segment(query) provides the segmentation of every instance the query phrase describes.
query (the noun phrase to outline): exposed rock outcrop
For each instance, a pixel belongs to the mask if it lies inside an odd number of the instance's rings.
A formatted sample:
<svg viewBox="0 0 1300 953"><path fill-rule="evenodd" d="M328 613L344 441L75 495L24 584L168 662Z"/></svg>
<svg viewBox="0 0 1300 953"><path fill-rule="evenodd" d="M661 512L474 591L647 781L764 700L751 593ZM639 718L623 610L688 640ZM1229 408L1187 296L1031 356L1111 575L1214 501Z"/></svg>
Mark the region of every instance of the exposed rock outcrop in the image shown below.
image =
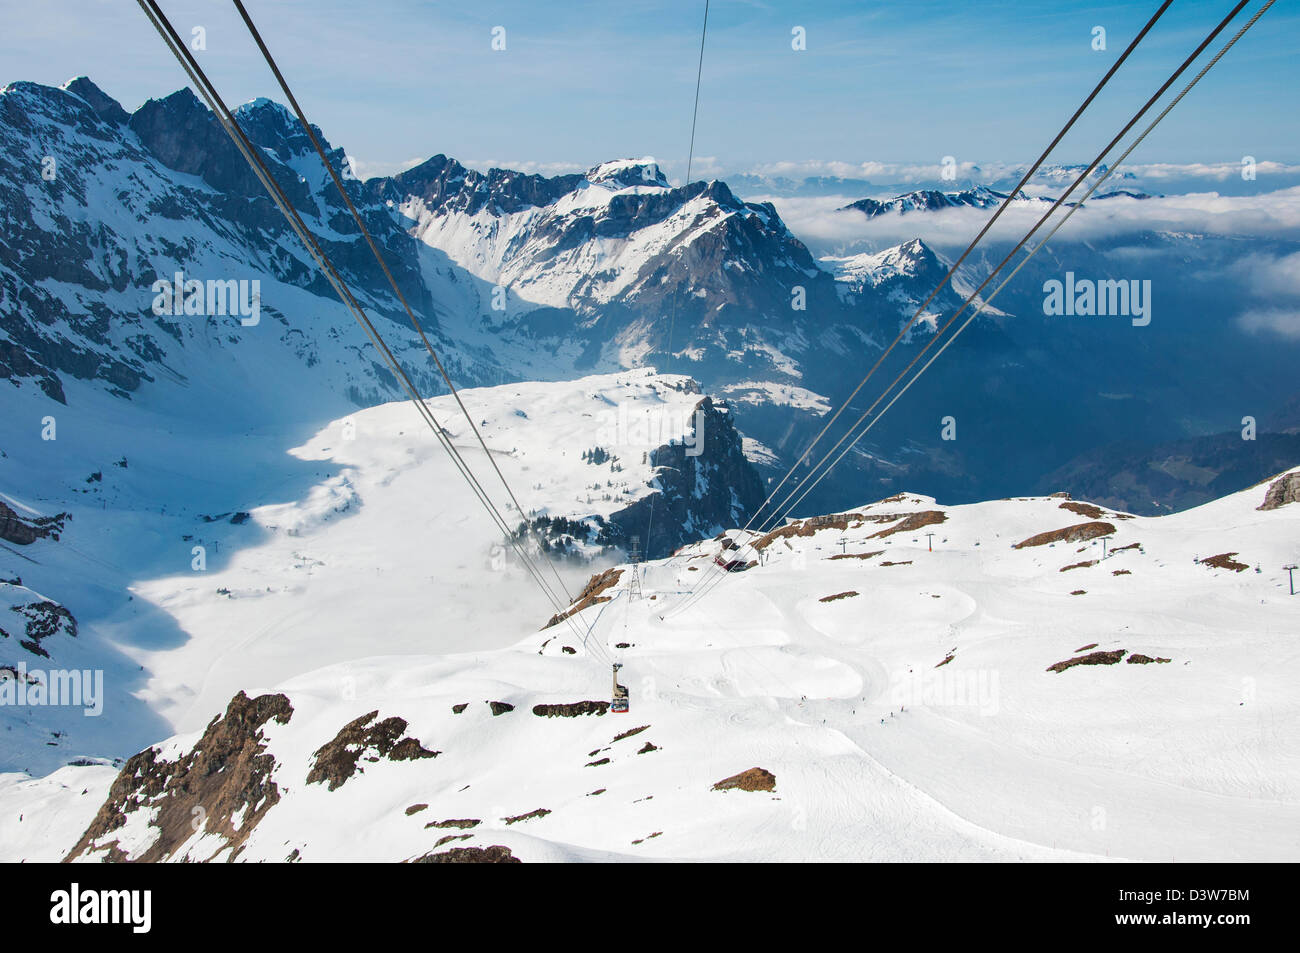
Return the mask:
<svg viewBox="0 0 1300 953"><path fill-rule="evenodd" d="M514 856L509 848L501 845L494 845L484 848L473 847L455 848L442 852L426 854L416 859L412 863L523 863L520 859Z"/></svg>
<svg viewBox="0 0 1300 953"><path fill-rule="evenodd" d="M1037 534L1013 545L1015 549L1034 547L1059 542L1067 543L1085 541L1114 534L1116 530L1112 523L1101 521L1091 521Z"/></svg>
<svg viewBox="0 0 1300 953"><path fill-rule="evenodd" d="M384 757L393 762L437 757L442 752L427 750L414 737L403 737L408 723L400 717L391 717L372 725L380 712L375 710L354 720L343 727L334 739L315 751L312 765L306 777L306 783L327 783L329 791L336 790L356 773L362 773L357 761L363 758L374 763Z"/></svg>
<svg viewBox="0 0 1300 953"><path fill-rule="evenodd" d="M234 859L251 832L281 798L274 778L275 756L265 753L264 727L270 722L287 725L294 711L285 694L263 695L250 700L242 691L232 699L223 715L212 719L199 741L173 761L165 760L160 749L152 746L129 759L111 786L107 800L65 860L75 860L99 854L104 860L158 861L174 859L210 861L229 849L227 859ZM127 824L129 816L142 812L153 815L146 828L152 839L144 848L134 844L128 853L113 835ZM203 854L194 854L199 837L203 837Z"/></svg>
<svg viewBox="0 0 1300 953"><path fill-rule="evenodd" d="M608 711L610 703L606 701L596 701L587 700L579 702L556 704L539 704L534 706L532 710L533 714L542 717L575 717L591 715L603 715Z"/></svg>
<svg viewBox="0 0 1300 953"><path fill-rule="evenodd" d="M1300 471L1283 474L1276 479L1269 485L1264 501L1257 509L1264 511L1276 509L1288 504L1300 502Z"/></svg>
<svg viewBox="0 0 1300 953"><path fill-rule="evenodd" d="M60 513L52 517L24 518L0 500L0 539L20 545L28 545L39 539L48 538L57 541L64 528L66 520L72 517L67 513Z"/></svg>
<svg viewBox="0 0 1300 953"><path fill-rule="evenodd" d="M712 790L716 791L731 790L739 790L752 792L761 791L774 791L776 780L774 774L760 767L755 767L722 780L713 785Z"/></svg>

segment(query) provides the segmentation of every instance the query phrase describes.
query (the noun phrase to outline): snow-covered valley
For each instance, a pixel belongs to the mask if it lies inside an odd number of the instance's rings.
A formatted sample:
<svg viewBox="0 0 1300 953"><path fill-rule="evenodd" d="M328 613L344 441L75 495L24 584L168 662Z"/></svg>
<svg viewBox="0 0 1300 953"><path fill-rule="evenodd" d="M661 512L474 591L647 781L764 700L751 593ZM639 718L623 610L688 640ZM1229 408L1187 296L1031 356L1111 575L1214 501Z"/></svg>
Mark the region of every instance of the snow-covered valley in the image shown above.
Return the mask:
<svg viewBox="0 0 1300 953"><path fill-rule="evenodd" d="M1013 499L952 507L911 493L738 541L752 568L724 575L713 562L719 540L689 544L669 558L598 573L570 620L544 628L551 607L493 560L494 536L439 469L410 409L392 404L354 415L350 440L339 420L293 450L297 459L336 469L296 499L255 508L244 527L261 534L204 575L181 571L136 582L131 591L188 636L179 646L130 646L129 628L83 626L77 642L105 638L145 668L137 698L174 727L151 738L145 759L63 767L42 778L8 774L0 787L0 838L7 859L104 858L286 860L408 860L434 855L523 860L756 859L925 860L1290 860L1300 847L1300 761L1286 735L1299 714L1294 604L1282 565L1297 561L1300 472L1181 514L1139 518L1059 497ZM484 433L520 479L549 512L582 512L573 487L590 468L577 430L548 445L531 443L516 411L549 428L588 427L581 404L619 391L658 401L641 375L586 380L576 389L534 384L466 395L485 412ZM611 659L632 694L627 717L608 712ZM38 549L43 558L76 534ZM200 767L201 786L182 780Z"/></svg>

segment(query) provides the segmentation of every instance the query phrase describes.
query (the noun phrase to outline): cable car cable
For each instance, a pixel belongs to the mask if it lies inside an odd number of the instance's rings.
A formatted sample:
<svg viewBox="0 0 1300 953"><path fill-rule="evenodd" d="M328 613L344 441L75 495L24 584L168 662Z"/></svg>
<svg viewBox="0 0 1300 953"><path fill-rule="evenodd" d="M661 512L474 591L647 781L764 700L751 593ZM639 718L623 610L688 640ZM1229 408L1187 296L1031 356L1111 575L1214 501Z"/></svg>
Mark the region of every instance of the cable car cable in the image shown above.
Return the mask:
<svg viewBox="0 0 1300 953"><path fill-rule="evenodd" d="M786 474L755 513L755 518L771 500L824 436L918 319L1016 197L1029 180L1077 121L1171 4L1172 0L1165 0L1133 39L1071 116L1038 158L1028 169L977 234L867 373Z"/></svg>
<svg viewBox="0 0 1300 953"><path fill-rule="evenodd" d="M1248 0L1240 0L1237 4L1175 71L1111 142L1098 156L1088 168L1076 179L1067 192L1056 201L1051 208L1034 226L990 275L966 300L944 327L931 340L895 380L887 387L882 395L849 429L845 436L825 455L818 462L812 469L814 473L844 442L853 431L861 422L884 398L894 386L926 352L979 293L997 274L1000 270L1024 245L1037 230L1091 172L1104 157L1116 144L1141 118L1149 109L1153 103L1159 99L1177 79L1219 34L1246 4ZM707 579L698 584L699 589L698 596L688 598L676 611L683 611L708 592L720 584L727 574L723 574L714 579ZM1216 56L1196 78L1160 115L1157 120L1162 119L1172 107L1187 91L1230 47L1230 43L1221 50ZM783 509L788 513L790 508L787 504L798 488L794 488L783 500L777 509L778 514ZM829 467L798 497L799 501L823 478ZM1264 6L1243 29L1248 29L1268 7ZM831 468L846 454L847 450L831 463ZM1235 36L1231 42L1236 43ZM1154 122L1148 130L1154 127ZM752 545L747 541L746 546Z"/></svg>
<svg viewBox="0 0 1300 953"><path fill-rule="evenodd" d="M138 0L139 5L227 132L320 269L411 397L412 402L498 526L511 542L528 570L557 611L563 612L559 600L518 542L470 467L451 442L401 366L352 294L279 186L205 74L154 0ZM575 625L570 623L576 637L582 638Z"/></svg>

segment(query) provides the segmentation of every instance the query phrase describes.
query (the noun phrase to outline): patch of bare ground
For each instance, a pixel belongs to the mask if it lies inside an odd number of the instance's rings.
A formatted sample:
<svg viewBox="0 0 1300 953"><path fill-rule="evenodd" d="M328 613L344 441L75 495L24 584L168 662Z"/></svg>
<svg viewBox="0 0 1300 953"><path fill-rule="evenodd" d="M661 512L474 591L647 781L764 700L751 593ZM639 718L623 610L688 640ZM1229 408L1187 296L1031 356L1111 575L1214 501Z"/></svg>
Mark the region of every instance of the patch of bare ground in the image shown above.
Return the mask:
<svg viewBox="0 0 1300 953"><path fill-rule="evenodd" d="M552 813L551 809L539 808L532 811L519 815L502 818L507 825L511 825L532 819L544 817Z"/></svg>
<svg viewBox="0 0 1300 953"><path fill-rule="evenodd" d="M1110 522L1094 521L1069 526L1060 529L1037 534L1013 545L1015 549L1034 547L1059 542L1069 543L1089 540L1115 533L1115 528Z"/></svg>
<svg viewBox="0 0 1300 953"><path fill-rule="evenodd" d="M598 796L604 793L606 793L606 789L600 788L588 793L586 796Z"/></svg>
<svg viewBox="0 0 1300 953"><path fill-rule="evenodd" d="M860 595L857 591L849 590L819 598L819 601L825 603Z"/></svg>
<svg viewBox="0 0 1300 953"><path fill-rule="evenodd" d="M1126 650L1119 649L1112 651L1099 651L1095 652L1056 663L1048 667L1045 671L1060 673L1071 667L1083 665L1112 665L1118 663L1126 655Z"/></svg>
<svg viewBox="0 0 1300 953"><path fill-rule="evenodd" d="M579 594L571 607L564 612L553 615L543 628L549 628L563 621L567 618L597 603L610 601L611 597L602 595L603 592L617 585L623 571L614 567L593 576Z"/></svg>
<svg viewBox="0 0 1300 953"><path fill-rule="evenodd" d="M1112 571L1112 576L1118 576L1122 575L1131 574L1131 571L1126 569L1120 569Z"/></svg>
<svg viewBox="0 0 1300 953"><path fill-rule="evenodd" d="M70 861L98 853L110 861L134 860L148 862L175 859L210 860L219 850L205 858L175 857L178 850L197 833L221 837L233 860L255 827L280 799L279 787L271 777L277 761L266 750L263 728L270 722L287 725L294 710L285 694L263 695L251 700L241 691L231 700L224 714L214 718L191 749L175 761L162 760L159 749L151 747L129 758L111 786L107 799L65 860ZM148 826L157 834L149 845L130 858L111 834L126 824L128 814L141 810L155 813Z"/></svg>
<svg viewBox="0 0 1300 953"><path fill-rule="evenodd" d="M406 816L410 816L427 809L428 805L427 803L409 805L405 810Z"/></svg>
<svg viewBox="0 0 1300 953"><path fill-rule="evenodd" d="M712 787L713 791L738 790L751 792L762 791L774 791L776 780L772 773L760 767L754 767L715 783Z"/></svg>
<svg viewBox="0 0 1300 953"><path fill-rule="evenodd" d="M631 843L634 845L639 845L647 840L655 838L662 835L663 831L658 831L648 835L647 837L633 840Z"/></svg>
<svg viewBox="0 0 1300 953"><path fill-rule="evenodd" d="M509 848L501 845L494 845L486 848L472 847L453 848L439 853L428 853L411 862L415 863L523 863L520 859L514 856Z"/></svg>
<svg viewBox="0 0 1300 953"><path fill-rule="evenodd" d="M513 711L515 706L512 704L499 701L488 701L493 717Z"/></svg>
<svg viewBox="0 0 1300 953"><path fill-rule="evenodd" d="M470 834L460 834L456 835L445 835L435 842L434 850L448 843L458 841L471 839L474 836Z"/></svg>
<svg viewBox="0 0 1300 953"><path fill-rule="evenodd" d="M608 757L593 761L589 762L584 766L601 766L610 763L610 759Z"/></svg>
<svg viewBox="0 0 1300 953"><path fill-rule="evenodd" d="M847 553L835 554L829 557L830 560L853 559L868 559L880 555L885 551L870 551L872 552L854 553Z"/></svg>
<svg viewBox="0 0 1300 953"><path fill-rule="evenodd" d="M1088 651L1097 647L1097 643L1091 643L1074 650L1077 652L1081 652Z"/></svg>
<svg viewBox="0 0 1300 953"><path fill-rule="evenodd" d="M1070 595L1075 596L1086 594L1086 590L1079 589L1071 591Z"/></svg>
<svg viewBox="0 0 1300 953"><path fill-rule="evenodd" d="M1140 548L1142 544L1139 542L1134 542L1124 546L1116 547L1110 550L1112 554L1128 550Z"/></svg>
<svg viewBox="0 0 1300 953"><path fill-rule="evenodd" d="M1063 572L1080 568L1085 568L1097 565L1098 560L1090 560L1076 563L1061 567L1060 572Z"/></svg>
<svg viewBox="0 0 1300 953"><path fill-rule="evenodd" d="M452 706L452 710L454 714L459 714L465 711L468 706L468 703L460 703Z"/></svg>
<svg viewBox="0 0 1300 953"><path fill-rule="evenodd" d="M649 753L654 751L661 750L659 747L648 741L637 752L637 754L642 754Z"/></svg>
<svg viewBox="0 0 1300 953"><path fill-rule="evenodd" d="M1235 552L1229 552L1220 554L1200 560L1203 565L1208 565L1215 568L1231 570L1241 572L1247 570L1248 566L1233 559L1239 553Z"/></svg>
<svg viewBox="0 0 1300 953"><path fill-rule="evenodd" d="M936 664L935 668L941 667L948 664L954 660L955 656L955 649L947 655L942 661Z"/></svg>
<svg viewBox="0 0 1300 953"><path fill-rule="evenodd" d="M646 730L651 726L648 725L642 726L627 730L617 735L612 739L612 743L634 736Z"/></svg>
<svg viewBox="0 0 1300 953"><path fill-rule="evenodd" d="M1127 664L1171 663L1171 659L1162 657L1152 657L1139 653L1134 653L1127 658Z"/></svg>
<svg viewBox="0 0 1300 953"><path fill-rule="evenodd" d="M1277 509L1287 504L1300 502L1300 472L1291 472L1279 476L1270 483L1263 502L1257 509L1263 511Z"/></svg>
<svg viewBox="0 0 1300 953"><path fill-rule="evenodd" d="M699 571L698 567L692 566L688 566L687 569L689 571Z"/></svg>
<svg viewBox="0 0 1300 953"><path fill-rule="evenodd" d="M868 538L884 538L898 533L915 531L926 526L939 524L946 521L946 514L942 511L923 511L906 515L895 525L873 534ZM878 523L883 520L873 517ZM896 516L888 519L898 519Z"/></svg>
<svg viewBox="0 0 1300 953"><path fill-rule="evenodd" d="M333 739L315 751L312 766L306 777L306 784L326 782L328 790L334 791L357 773L364 773L357 763L363 758L371 763L385 758L394 762L438 757L441 752L426 749L414 737L403 737L408 723L400 717L391 717L372 724L379 714L377 709L346 724Z"/></svg>
<svg viewBox="0 0 1300 953"><path fill-rule="evenodd" d="M1074 501L1061 503L1059 508L1070 511L1093 520L1097 520L1106 515L1106 511L1095 505L1087 503Z"/></svg>
<svg viewBox="0 0 1300 953"><path fill-rule="evenodd" d="M606 701L583 700L578 702L557 704L539 704L534 706L532 710L533 714L540 717L576 717L592 715L602 716L607 712L610 703Z"/></svg>
<svg viewBox="0 0 1300 953"><path fill-rule="evenodd" d="M478 819L449 819L441 821L431 822L425 825L426 829L432 828L439 829L455 828L456 829L469 829L479 825L482 821Z"/></svg>
<svg viewBox="0 0 1300 953"><path fill-rule="evenodd" d="M882 561L879 565L883 567L892 566L912 565L911 559L906 561Z"/></svg>

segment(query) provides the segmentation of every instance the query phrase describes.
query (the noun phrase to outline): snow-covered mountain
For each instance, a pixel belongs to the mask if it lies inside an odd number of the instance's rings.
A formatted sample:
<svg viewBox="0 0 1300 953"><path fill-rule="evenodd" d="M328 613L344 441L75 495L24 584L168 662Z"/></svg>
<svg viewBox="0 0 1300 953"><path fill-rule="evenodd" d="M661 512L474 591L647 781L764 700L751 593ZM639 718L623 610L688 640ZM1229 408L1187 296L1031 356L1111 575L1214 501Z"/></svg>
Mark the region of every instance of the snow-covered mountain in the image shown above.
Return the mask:
<svg viewBox="0 0 1300 953"><path fill-rule="evenodd" d="M485 283L503 290L497 324L542 336L556 328L556 310L570 312L575 323L563 333L585 344L579 365L673 364L714 381L729 374L762 372L797 376L816 336L841 317L831 282L770 206L743 203L721 182L698 182L672 189L653 162L607 162L585 173L547 179L505 171L475 172L442 155L385 182L380 193L409 221L409 232ZM800 310L791 307L795 287L803 289Z"/></svg>
<svg viewBox="0 0 1300 953"><path fill-rule="evenodd" d="M725 539L697 543L640 568L639 599L627 564L593 578L572 614L580 632L555 624L495 650L350 660L278 683L269 674L191 719L191 729L148 746L121 766L68 766L44 779L7 778L0 786L0 839L8 859L321 861L330 860L500 861L681 859L748 860L1290 860L1300 848L1300 766L1287 730L1300 714L1286 565L1297 562L1300 469L1183 514L1140 518L1059 495L950 506L913 493L790 525L744 543L753 564L691 604L688 592L714 573ZM609 713L610 657L621 659L632 708L625 718Z"/></svg>
<svg viewBox="0 0 1300 953"><path fill-rule="evenodd" d="M822 265L835 274L842 298L853 307L893 307L910 318L946 276L953 263L918 239L876 253L865 253L839 258L830 256L820 259ZM911 334L923 334L927 337L935 331L937 322L957 312L977 287L969 270L964 267L957 271L928 305ZM993 316L1004 315L996 307L988 306L983 313ZM972 309L982 303L982 298L975 297Z"/></svg>
<svg viewBox="0 0 1300 953"><path fill-rule="evenodd" d="M969 189L947 192L935 189L917 190L885 200L866 198L855 201L843 207L841 211L856 210L871 218L887 214L901 214L920 211L931 212L949 208L963 208L990 209L995 208L1007 198L1008 193L998 192L982 185ZM1022 192L1016 197L1018 201L1036 201Z"/></svg>
<svg viewBox="0 0 1300 953"><path fill-rule="evenodd" d="M899 215L921 212L933 212L960 208L995 209L1008 198L1009 192L1000 192L983 185L978 185L971 188L955 191L944 191L936 189L915 190L886 199L862 198L844 206L838 211L859 211L869 219L888 214ZM1029 194L1021 190L1014 198L1012 208L1017 204L1036 207L1044 213L1055 200L1056 195ZM1097 193L1090 197L1090 201L1101 201L1121 197L1141 200L1153 197L1146 193L1131 189L1114 189ZM1068 177L1051 179L1059 194L1069 187L1083 167L1079 167ZM1079 197L1086 193L1086 187L1097 176L1093 175L1074 194ZM1067 207L1078 205L1077 201L1071 199L1063 204Z"/></svg>
<svg viewBox="0 0 1300 953"><path fill-rule="evenodd" d="M771 481L793 462L929 291L953 254L929 240L892 239L882 247L811 252L769 203L743 201L721 180L673 187L651 161L632 159L602 163L584 173L547 177L496 169L480 173L442 155L397 176L346 185L455 381L465 387L519 380L566 380L638 366L691 375L710 394L743 396L732 408L753 464ZM293 419L304 429L400 396L394 381L206 110L187 90L127 111L83 77L61 89L17 82L0 91L0 191L7 229L0 237L0 377L48 396L50 412L65 413L72 381L88 382L134 408L201 420L219 411L233 431ZM809 512L840 508L868 488L882 496L910 486L964 500L1023 491L1071 459L1120 439L1148 446L1224 429L1276 399L1295 347L1239 332L1232 320L1243 293L1229 279L1245 251L1286 254L1295 242L1155 234L1052 247L1036 258L989 312L808 500ZM239 120L424 393L445 388L302 134L283 106L261 98L239 107ZM1151 328L1136 333L1123 322L1065 321L1044 315L1042 285L1069 272L1088 277L1152 278L1160 312ZM906 363L929 339L930 330L999 259L996 245L974 256L895 355ZM940 441L938 420L963 410L959 443ZM900 220L924 235L929 213L919 198ZM180 278L205 295L159 295ZM1016 419L1018 439L1009 443L994 422ZM968 191L984 206L997 194L983 186ZM1181 385L1188 374L1205 381L1192 393ZM334 164L348 168L342 149L329 147Z"/></svg>

